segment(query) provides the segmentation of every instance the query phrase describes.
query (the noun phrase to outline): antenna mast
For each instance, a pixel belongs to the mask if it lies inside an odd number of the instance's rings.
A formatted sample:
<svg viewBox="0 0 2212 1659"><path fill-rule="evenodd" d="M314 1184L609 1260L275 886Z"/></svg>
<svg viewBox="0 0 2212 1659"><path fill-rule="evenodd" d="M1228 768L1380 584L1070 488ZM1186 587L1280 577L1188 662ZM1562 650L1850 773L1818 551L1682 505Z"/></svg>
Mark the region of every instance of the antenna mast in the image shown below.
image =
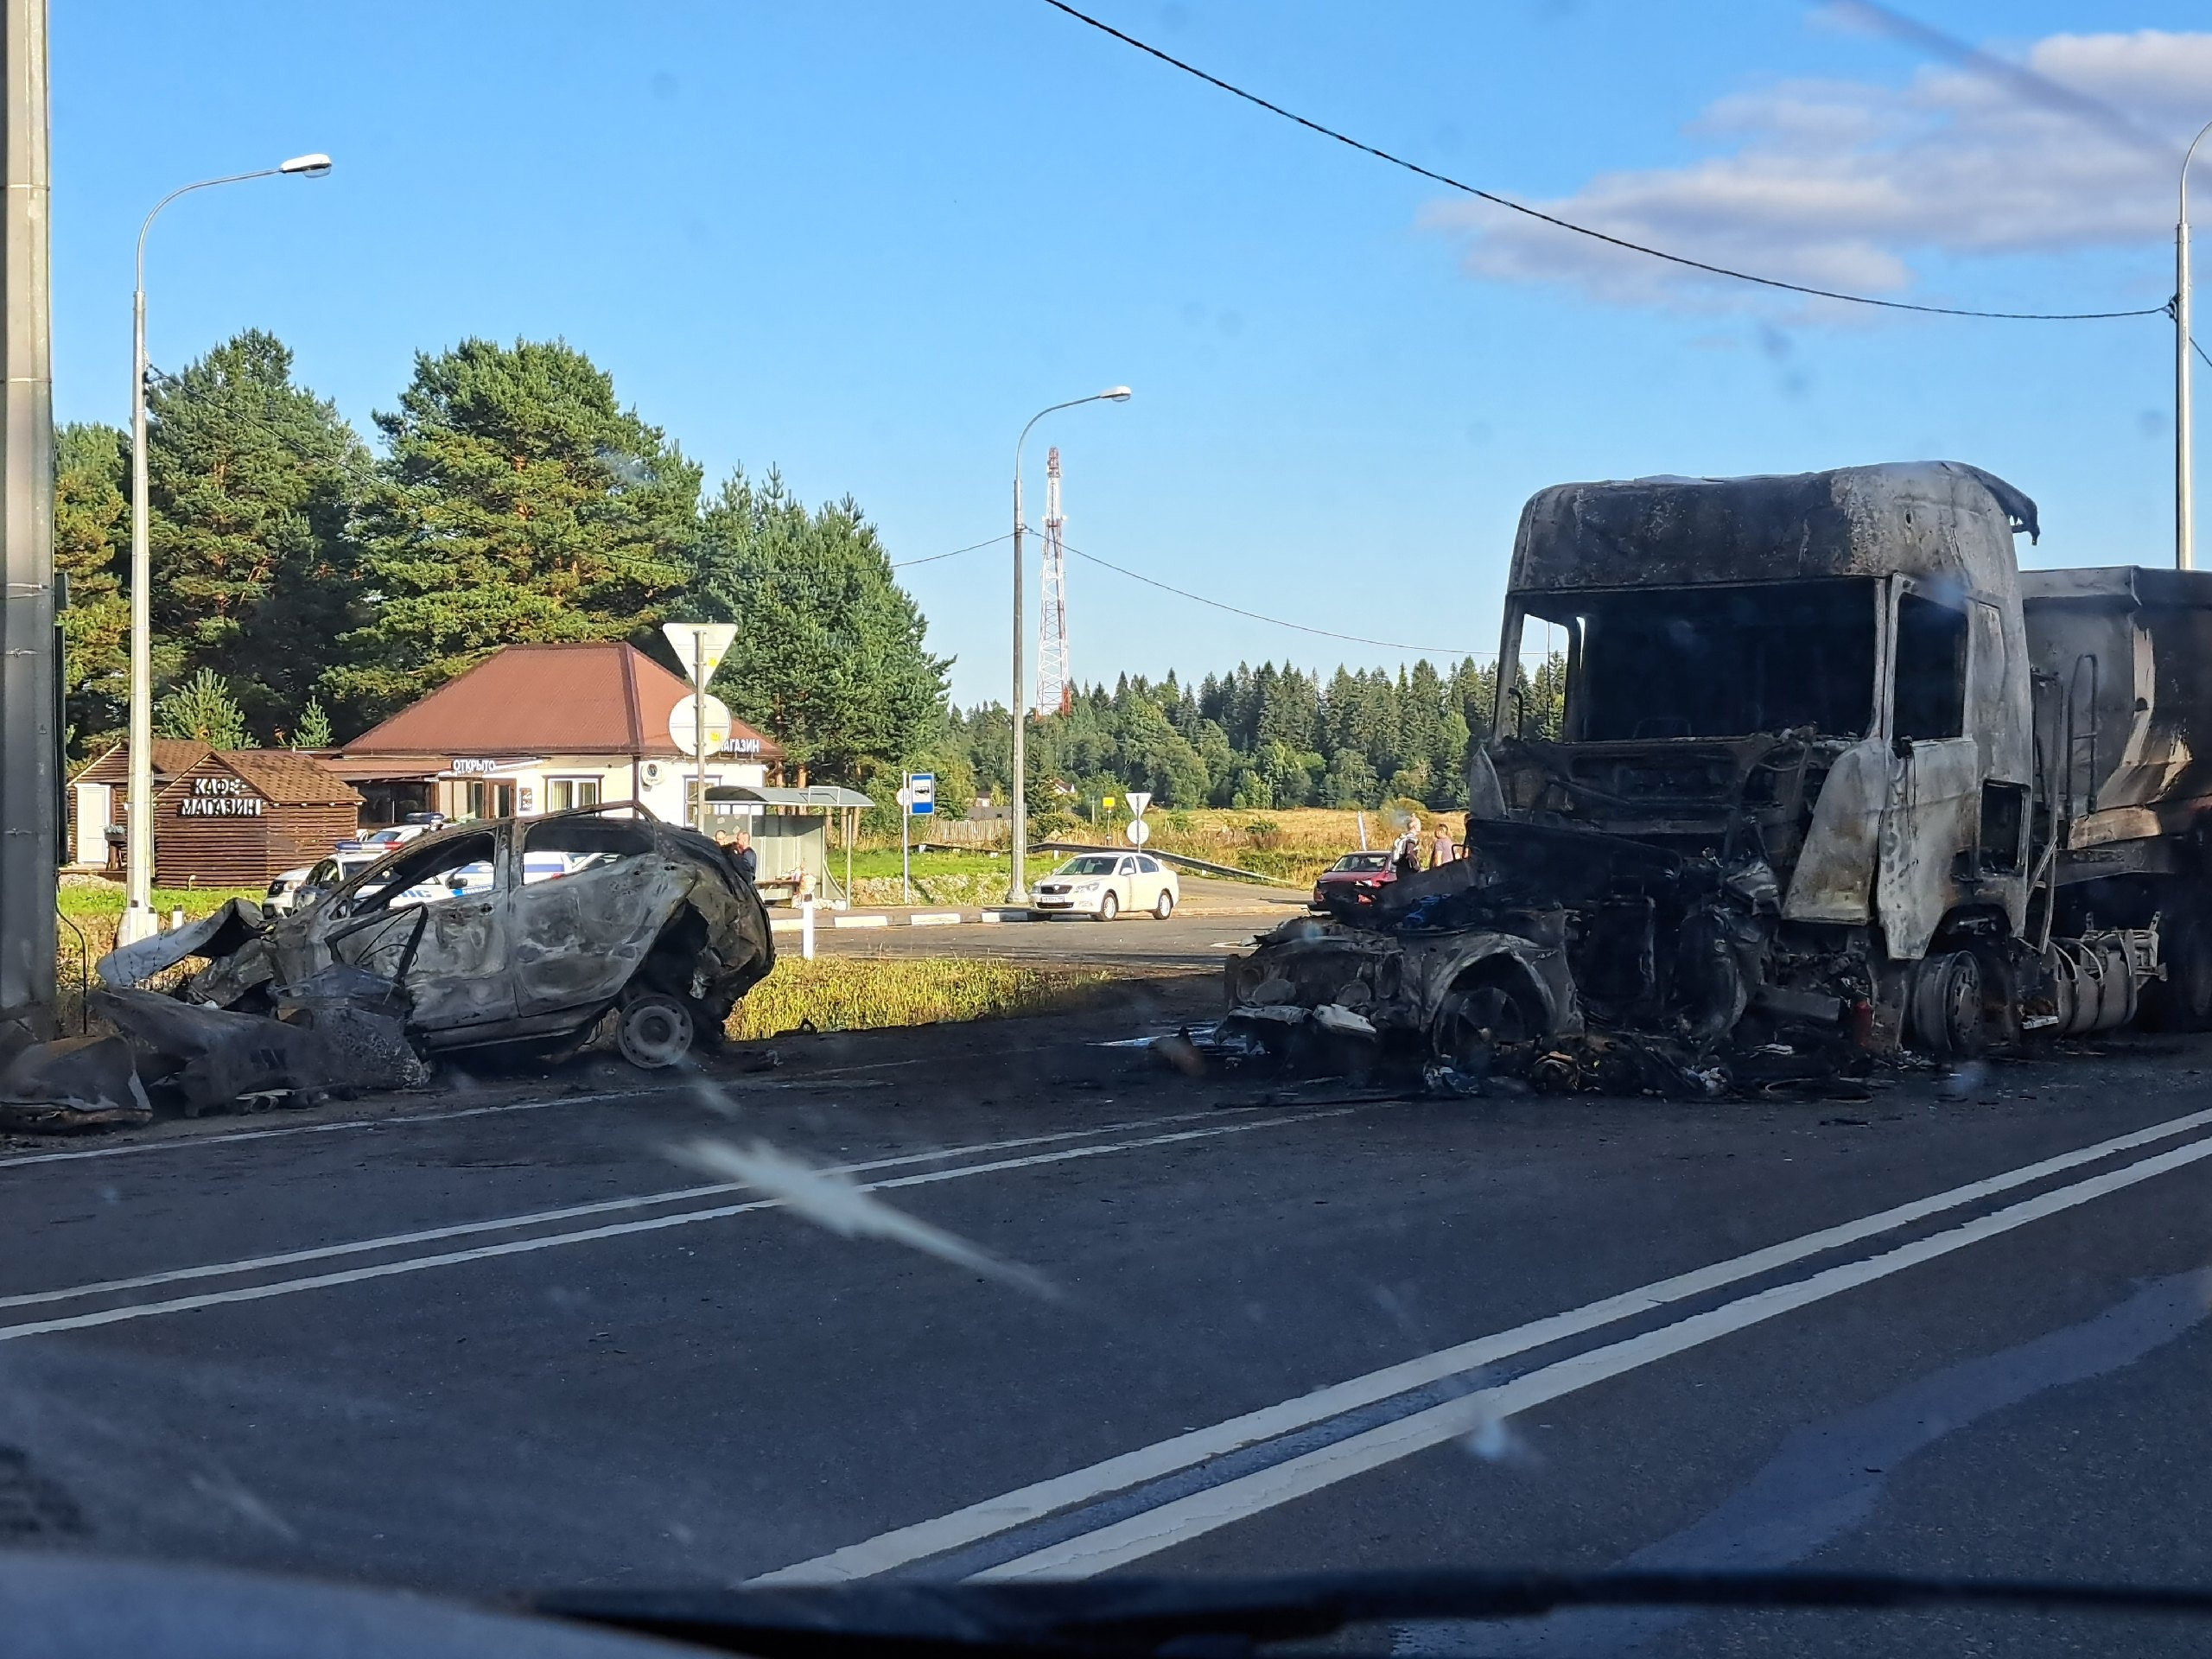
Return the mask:
<svg viewBox="0 0 2212 1659"><path fill-rule="evenodd" d="M1040 595L1040 634L1035 705L1037 714L1068 713L1073 704L1065 613L1065 521L1060 499L1061 470L1059 450L1054 446L1048 454Z"/></svg>

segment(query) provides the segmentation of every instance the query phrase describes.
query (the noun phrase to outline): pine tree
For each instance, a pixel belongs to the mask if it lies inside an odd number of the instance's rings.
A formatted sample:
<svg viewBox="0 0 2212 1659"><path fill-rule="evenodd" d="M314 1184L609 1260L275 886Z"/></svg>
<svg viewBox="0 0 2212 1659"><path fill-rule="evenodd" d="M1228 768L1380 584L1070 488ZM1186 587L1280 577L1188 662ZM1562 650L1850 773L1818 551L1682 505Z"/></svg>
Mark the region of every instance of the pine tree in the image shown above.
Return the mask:
<svg viewBox="0 0 2212 1659"><path fill-rule="evenodd" d="M328 748L334 742L333 729L328 715L319 697L311 696L302 710L290 740L290 747L296 749L311 750Z"/></svg>
<svg viewBox="0 0 2212 1659"><path fill-rule="evenodd" d="M735 711L776 737L801 776L823 776L855 785L904 766L930 741L944 707L947 659L933 658L924 647L927 624L910 596L898 586L877 533L850 499L810 513L772 471L759 487L739 470L728 480L702 520L688 604L704 617L737 621L741 629L714 682ZM1032 769L1049 763L1049 750L1032 753Z"/></svg>
<svg viewBox="0 0 2212 1659"><path fill-rule="evenodd" d="M206 668L229 683L251 728L265 734L306 696L334 658L336 640L349 624L356 583L350 518L368 470L367 450L331 404L291 382L292 353L270 334L249 329L149 390L148 461L156 683L175 683Z"/></svg>
<svg viewBox="0 0 2212 1659"><path fill-rule="evenodd" d="M375 599L372 618L346 638L348 659L323 684L359 718L378 716L442 683L507 643L633 638L645 645L686 585L696 531L700 472L658 429L617 404L611 378L566 343L518 341L511 347L474 338L440 355L420 354L397 411L375 417L391 448L363 513L364 563Z"/></svg>
<svg viewBox="0 0 2212 1659"><path fill-rule="evenodd" d="M244 713L225 681L212 670L201 668L156 702L153 713L156 736L203 741L221 751L257 747L247 728Z"/></svg>
<svg viewBox="0 0 2212 1659"><path fill-rule="evenodd" d="M64 639L63 715L75 754L86 755L120 737L127 696L128 601L120 581L128 556L127 456L124 433L99 424L71 423L55 433L54 565L57 574L67 577L69 607L60 614Z"/></svg>

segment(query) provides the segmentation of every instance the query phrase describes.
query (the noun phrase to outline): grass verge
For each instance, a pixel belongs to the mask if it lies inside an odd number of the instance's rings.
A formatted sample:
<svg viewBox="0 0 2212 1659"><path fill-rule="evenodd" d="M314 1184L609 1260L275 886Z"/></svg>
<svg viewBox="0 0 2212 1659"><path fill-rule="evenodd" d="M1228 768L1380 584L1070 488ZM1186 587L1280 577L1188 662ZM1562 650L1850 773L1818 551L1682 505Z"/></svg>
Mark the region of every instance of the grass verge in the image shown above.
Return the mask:
<svg viewBox="0 0 2212 1659"><path fill-rule="evenodd" d="M1075 1005L1096 987L1125 976L1104 968L970 958L886 957L780 958L769 976L748 993L730 1016L728 1035L737 1040L758 1039L792 1030L806 1020L819 1031L872 1029L1044 1013Z"/></svg>

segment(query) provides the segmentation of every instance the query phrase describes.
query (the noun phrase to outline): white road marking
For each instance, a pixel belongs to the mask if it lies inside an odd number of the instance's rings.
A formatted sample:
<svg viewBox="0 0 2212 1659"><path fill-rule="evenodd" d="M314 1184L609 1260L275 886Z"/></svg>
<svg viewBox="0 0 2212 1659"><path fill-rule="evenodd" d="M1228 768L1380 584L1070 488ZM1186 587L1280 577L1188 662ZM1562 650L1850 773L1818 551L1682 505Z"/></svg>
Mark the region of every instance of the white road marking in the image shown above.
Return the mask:
<svg viewBox="0 0 2212 1659"><path fill-rule="evenodd" d="M442 1122L485 1116L539 1109L557 1106L589 1104L670 1090L668 1084L640 1089L537 1098L455 1109L396 1113L383 1118L351 1119L195 1135L188 1135L88 1148L21 1154L0 1159L0 1169L100 1159L315 1134L335 1133L429 1122Z"/></svg>
<svg viewBox="0 0 2212 1659"><path fill-rule="evenodd" d="M222 1276L556 1222L710 1197L742 1189L746 1183L731 1181L590 1202L513 1216L468 1222L219 1263L198 1265L44 1291L0 1296L0 1309L43 1304L205 1278ZM1215 1112L1194 1112L1139 1122L1128 1122L1086 1129L975 1143L833 1166L836 1173L850 1174L1151 1128L1220 1116Z"/></svg>
<svg viewBox="0 0 2212 1659"><path fill-rule="evenodd" d="M211 1306L252 1301L442 1268L642 1234L784 1207L783 1199L770 1198L365 1266L340 1271L0 1327L0 1341L87 1328ZM895 1190L1147 1148L1207 1140L1261 1129L1347 1116L1355 1109L1350 1107L1294 1114L1058 1150L857 1184L862 1192ZM181 1278L214 1276L251 1270L255 1263L244 1262L182 1269L137 1281L149 1284ZM91 1295L131 1281L114 1281L59 1293L41 1293L10 1299L11 1304ZM293 1260L385 1246L385 1240L295 1254ZM499 1227L523 1224L523 1221L474 1224ZM730 1191L730 1183L696 1192Z"/></svg>
<svg viewBox="0 0 2212 1659"><path fill-rule="evenodd" d="M2205 1139L2032 1198L1887 1252L1824 1269L1803 1280L1770 1287L1666 1326L1557 1362L1497 1387L1479 1390L971 1575L987 1580L1084 1578L1141 1560L1283 1503L1439 1446L1533 1408L2212 1156L2212 1139Z"/></svg>
<svg viewBox="0 0 2212 1659"><path fill-rule="evenodd" d="M615 1090L540 1097L447 1110L432 1107L374 1118L356 1118L200 1135L186 1134L113 1145L0 1157L0 1169L188 1149L301 1135L437 1124L486 1116L598 1103L658 1095L677 1096L688 1092L695 1080L689 1073L680 1081ZM925 1058L832 1066L789 1079L774 1079L748 1072L709 1079L726 1088L785 1088L836 1078L849 1073L943 1064L941 1058ZM994 1051L1001 1055L1039 1052L1069 1045L1064 1041Z"/></svg>
<svg viewBox="0 0 2212 1659"><path fill-rule="evenodd" d="M1414 1358L1050 1478L926 1521L898 1529L749 1580L756 1584L831 1582L868 1577L995 1536L1044 1517L1471 1370L1846 1246L2089 1163L2212 1124L2212 1109L2185 1116L1647 1285L1577 1308Z"/></svg>

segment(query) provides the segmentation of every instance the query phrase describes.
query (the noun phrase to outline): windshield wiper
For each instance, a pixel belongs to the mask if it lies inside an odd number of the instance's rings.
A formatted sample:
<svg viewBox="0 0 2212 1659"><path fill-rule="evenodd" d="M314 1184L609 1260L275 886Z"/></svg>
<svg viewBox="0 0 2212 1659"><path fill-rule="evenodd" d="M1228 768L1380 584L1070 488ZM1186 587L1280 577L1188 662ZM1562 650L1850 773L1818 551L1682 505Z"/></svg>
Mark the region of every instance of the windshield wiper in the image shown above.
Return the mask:
<svg viewBox="0 0 2212 1659"><path fill-rule="evenodd" d="M1057 1583L879 1582L753 1589L556 1592L537 1599L533 1611L772 1659L827 1659L862 1649L920 1656L1047 1654L1232 1655L1255 1644L1325 1636L1351 1626L1386 1622L1525 1618L1573 1607L1646 1607L1888 1611L1941 1607L2212 1617L2212 1588L1830 1573L1543 1572L1433 1570L1217 1580L1117 1578Z"/></svg>

